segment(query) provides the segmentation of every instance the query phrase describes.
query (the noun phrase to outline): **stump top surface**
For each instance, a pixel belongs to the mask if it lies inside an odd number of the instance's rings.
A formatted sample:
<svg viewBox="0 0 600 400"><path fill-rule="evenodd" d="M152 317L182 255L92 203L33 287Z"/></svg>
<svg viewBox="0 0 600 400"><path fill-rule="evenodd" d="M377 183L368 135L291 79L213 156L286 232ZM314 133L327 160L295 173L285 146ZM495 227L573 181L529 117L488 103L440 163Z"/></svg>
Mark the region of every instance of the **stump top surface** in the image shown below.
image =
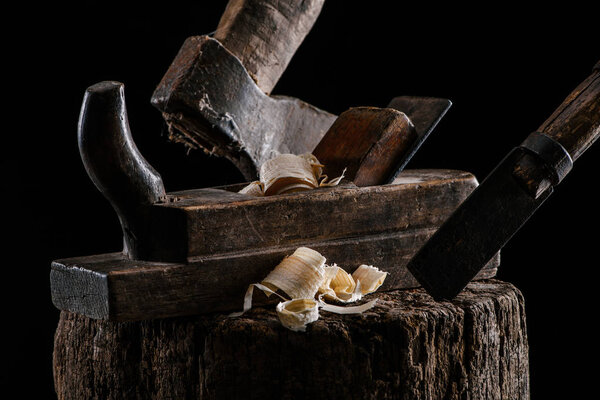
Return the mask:
<svg viewBox="0 0 600 400"><path fill-rule="evenodd" d="M204 399L329 399L338 398L363 400L440 398L456 400L465 398L488 399L528 399L528 351L522 294L513 285L496 280L473 281L453 302L435 302L422 288L379 292L366 296L365 301L378 297L378 305L363 314L345 315L322 312L320 319L308 326L306 332L293 332L280 325L273 305L256 307L240 317L228 318L226 313L126 322L95 320L72 312L62 312L55 339L54 365L55 385L60 399L170 399L175 398Z"/></svg>
<svg viewBox="0 0 600 400"><path fill-rule="evenodd" d="M512 284L493 279L472 282L452 301L436 302L424 289L419 288L379 292L366 296L359 304L378 298L377 303L373 308L361 314L342 315L320 310L320 318L315 322L308 325L305 334L334 326L343 327L350 329L354 327L368 327L405 319L424 320L435 318L452 318L463 315L466 310L488 305L493 308L494 304L517 297L522 302L522 294ZM250 326L262 326L266 328L276 328L281 325L279 321L273 305L267 305L253 308L242 316L235 318L228 318L222 314L211 316L218 322L227 325L228 329L246 329Z"/></svg>

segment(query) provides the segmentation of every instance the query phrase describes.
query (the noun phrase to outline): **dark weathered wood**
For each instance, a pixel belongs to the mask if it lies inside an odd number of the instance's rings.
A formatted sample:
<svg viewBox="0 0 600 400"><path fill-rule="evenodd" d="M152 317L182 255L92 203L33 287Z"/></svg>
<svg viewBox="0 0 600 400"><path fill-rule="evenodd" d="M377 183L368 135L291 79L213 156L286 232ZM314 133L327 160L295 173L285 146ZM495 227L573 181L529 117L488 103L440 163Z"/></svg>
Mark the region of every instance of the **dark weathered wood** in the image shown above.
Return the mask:
<svg viewBox="0 0 600 400"><path fill-rule="evenodd" d="M335 121L321 140L312 153L325 166L324 173L331 177L340 176L345 169L345 177L358 186L370 186L386 183L394 175L400 162L417 139L417 133L412 123L407 116L403 113L391 108L361 107L353 107L341 114Z"/></svg>
<svg viewBox="0 0 600 400"><path fill-rule="evenodd" d="M188 38L152 96L152 103L162 112L172 139L226 158L232 161L249 181L256 179L260 165L278 153L300 154L312 151L334 120L335 116L294 98L281 96L267 96L254 82L238 58L226 49L216 40L206 36Z"/></svg>
<svg viewBox="0 0 600 400"><path fill-rule="evenodd" d="M259 282L286 256L292 254L296 247L287 246L216 256L207 256L188 264L165 263L131 260L118 253L73 258L53 261L50 278L53 303L57 308L80 313L88 317L124 321L242 310L244 294L249 284ZM388 276L380 291L404 288L417 287L418 283L405 268L408 261L433 232L433 228L413 231L365 236L359 238L325 241L303 244L321 253L332 263L336 263L351 273L361 264L373 265L387 272ZM499 263L499 253L488 264L476 279L495 277Z"/></svg>
<svg viewBox="0 0 600 400"><path fill-rule="evenodd" d="M169 129L170 139L229 159L249 181L256 179L260 165L277 153L299 154L311 151L334 120L335 116L294 98L268 96L299 46L312 27L321 10L324 0L294 0L285 2L269 0L230 0L215 32L214 39L204 36L188 38L153 94L152 103L162 112Z"/></svg>
<svg viewBox="0 0 600 400"><path fill-rule="evenodd" d="M537 130L557 140L569 153L573 161L580 157L600 136L600 68L595 68L592 74L573 90L562 103L546 121ZM525 155L515 168L514 175L527 189L531 193L538 195L547 190L552 184L543 165L531 155Z"/></svg>
<svg viewBox="0 0 600 400"><path fill-rule="evenodd" d="M153 209L158 214L168 214L163 218L157 218L153 227L157 237L169 236L181 238L173 243L173 254L185 254L185 259L253 248L258 249L272 246L297 244L309 241L327 240L438 226L472 191L477 185L475 177L467 172L448 170L413 170L401 175L399 181L404 183L358 188L351 185L345 185L275 196L257 197L209 189L172 193L179 200L157 204ZM208 193L217 197L217 202L206 201ZM406 184L406 179L418 179L420 184ZM178 258L159 258L172 261ZM231 197L221 196L221 192Z"/></svg>
<svg viewBox="0 0 600 400"><path fill-rule="evenodd" d="M558 108L538 129L559 142L569 153L574 161L597 140L600 133L600 69L595 69L592 74L577 87L563 102Z"/></svg>
<svg viewBox="0 0 600 400"><path fill-rule="evenodd" d="M286 1L272 0L230 0L214 34L214 38L218 40L230 51L239 58L252 78L265 93L270 93L289 63L292 57L314 24L323 6L324 0L290 0Z"/></svg>
<svg viewBox="0 0 600 400"><path fill-rule="evenodd" d="M91 179L99 190L110 202L119 217L123 231L125 253L135 259L144 256L141 248L145 245L149 222L146 217L146 208L156 202L164 200L166 195L161 177L144 158L138 150L132 138L127 116L123 83L107 81L90 86L85 92L78 125L78 144L83 163Z"/></svg>
<svg viewBox="0 0 600 400"><path fill-rule="evenodd" d="M478 184L470 173L447 170L404 170L391 185L361 188L350 185L269 197L258 198L220 189L201 189L168 194L168 200L148 208L147 253L157 258L182 254L183 263L133 260L120 253L58 260L53 263L51 273L52 299L58 308L82 313L91 317L121 320L154 318L210 312L240 308L243 294L249 283L260 281L286 256L300 246L309 246L351 272L362 263L374 265L390 273L382 290L415 287L417 283L405 267L407 262L433 232L471 192ZM493 277L500 262L497 254L478 278Z"/></svg>
<svg viewBox="0 0 600 400"><path fill-rule="evenodd" d="M523 143L508 154L423 246L406 267L435 299L452 299L473 279L491 256L500 250L552 193L553 189L545 190L541 185L557 185L562 177L570 170L573 161L600 136L600 71L595 70L563 103L555 113L540 128L541 132L533 132Z"/></svg>
<svg viewBox="0 0 600 400"><path fill-rule="evenodd" d="M399 184L394 184L359 188L349 184L275 196L259 197L212 188L167 193L167 200L144 207L144 230L136 242L138 259L173 262L188 262L200 257L237 251L299 244L309 241L328 240L438 226L472 191L478 185L475 177L467 172L447 170L413 170L400 175ZM420 184L411 184L406 182L417 179Z"/></svg>
<svg viewBox="0 0 600 400"><path fill-rule="evenodd" d="M295 333L281 326L272 306L253 309L242 317L229 319L218 314L206 316L123 323L96 320L62 311L55 337L53 362L56 393L59 400L116 399L348 399L366 400L405 399L501 399L524 400L529 398L529 369L525 311L521 293L511 284L492 280L473 283L452 302L436 303L421 289L376 293L367 298L379 298L377 305L365 314L345 316L322 312L319 320L309 325L305 333Z"/></svg>
<svg viewBox="0 0 600 400"><path fill-rule="evenodd" d="M478 181L470 174L458 171L424 171L426 176L439 175L430 182L423 181L418 185L387 185L363 188L347 185L279 196L257 197L221 189L210 188L171 193L165 193L160 177L143 158L135 146L129 131L122 83L104 82L88 88L80 116L79 141L84 164L96 186L111 201L121 220L125 239L125 255L133 259L172 262L187 262L199 257L264 248L392 232L402 230L436 226L473 190ZM380 176L379 163L389 168L390 163L381 163L384 153L394 154L390 150L401 136L396 130L410 129L410 122L402 113L389 109L382 113L368 109L357 109L363 116L365 139L356 150L372 161L366 162L363 156L359 160L368 172L357 175L360 183L375 170ZM340 120L353 124L361 118L344 117ZM352 157L342 154L343 159L352 161Z"/></svg>

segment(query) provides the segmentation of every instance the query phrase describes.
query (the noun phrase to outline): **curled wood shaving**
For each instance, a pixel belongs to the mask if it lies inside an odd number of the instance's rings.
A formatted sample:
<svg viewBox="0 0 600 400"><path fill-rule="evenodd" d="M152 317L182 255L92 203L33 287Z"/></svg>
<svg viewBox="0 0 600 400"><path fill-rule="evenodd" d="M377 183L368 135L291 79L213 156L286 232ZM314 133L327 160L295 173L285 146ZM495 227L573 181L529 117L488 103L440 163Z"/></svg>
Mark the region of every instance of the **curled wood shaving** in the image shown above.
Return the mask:
<svg viewBox="0 0 600 400"><path fill-rule="evenodd" d="M262 182L258 181L254 181L249 184L239 191L239 193L248 194L254 196L264 196L264 190Z"/></svg>
<svg viewBox="0 0 600 400"><path fill-rule="evenodd" d="M315 321L319 318L319 313L318 309L319 303L313 299L296 299L282 302L277 305L276 310L282 325L287 328L294 331L306 331L306 325Z"/></svg>
<svg viewBox="0 0 600 400"><path fill-rule="evenodd" d="M362 265L351 275L336 265L329 266L325 264L326 260L319 252L306 247L300 247L291 255L284 258L277 266L261 283L254 283L249 286L244 299L243 311L229 314L233 317L242 315L251 308L253 292L255 287L263 291L268 296L275 294L283 300L276 307L277 314L283 326L294 331L305 331L306 325L317 320L319 316L319 308L326 311L341 314L348 314L361 313L373 307L377 299L358 306L338 306L330 304L324 302L323 298L344 303L359 301L364 295L377 291L388 274L372 266ZM285 293L289 298L283 297Z"/></svg>
<svg viewBox="0 0 600 400"><path fill-rule="evenodd" d="M346 271L334 264L333 266L327 266L326 271L327 279L323 281L321 286L319 288L319 293L323 295L324 298L331 300L343 302L352 302L360 300L362 297L360 282L358 286L352 275L348 274Z"/></svg>
<svg viewBox="0 0 600 400"><path fill-rule="evenodd" d="M319 253L311 249L304 247L299 247L292 255L285 258L261 283L275 291L279 288L292 299L310 298L314 297L325 276L324 266L326 259Z"/></svg>
<svg viewBox="0 0 600 400"><path fill-rule="evenodd" d="M352 276L355 280L361 283L361 291L362 295L364 295L375 292L383 283L387 275L387 272L380 271L379 269L370 265L366 265L362 264L364 265L359 266Z"/></svg>
<svg viewBox="0 0 600 400"><path fill-rule="evenodd" d="M340 176L330 181L327 175L323 175L323 166L314 155L307 153L302 155L286 154L281 154L265 162L261 167L259 173L259 180L252 182L238 192L258 196L267 196L309 190L321 187L337 186L344 176L344 173Z"/></svg>

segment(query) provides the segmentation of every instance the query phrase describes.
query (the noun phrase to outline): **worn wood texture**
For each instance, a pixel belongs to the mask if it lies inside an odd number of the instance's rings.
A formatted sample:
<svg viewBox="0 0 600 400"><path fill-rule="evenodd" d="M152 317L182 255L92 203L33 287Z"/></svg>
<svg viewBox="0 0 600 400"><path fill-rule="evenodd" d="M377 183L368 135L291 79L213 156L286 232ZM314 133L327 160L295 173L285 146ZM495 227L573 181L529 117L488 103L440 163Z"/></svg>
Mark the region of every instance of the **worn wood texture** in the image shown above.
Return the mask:
<svg viewBox="0 0 600 400"><path fill-rule="evenodd" d="M146 234L151 231L148 226L153 222L148 220L146 211L152 204L165 200L166 194L162 178L144 158L133 141L128 121L123 83L106 81L88 87L85 93L81 109L78 127L78 144L83 164L91 179L99 190L110 202L119 218L123 232L124 252L132 258L144 257L144 247L149 239Z"/></svg>
<svg viewBox="0 0 600 400"><path fill-rule="evenodd" d="M435 302L421 288L369 295L380 299L375 307L362 315L340 315L322 312L319 320L309 325L305 333L295 333L282 327L272 306L254 308L241 318L231 318L218 314L203 316L122 323L90 319L74 313L62 312L55 335L53 363L56 392L59 400L76 399L261 399L448 399L529 399L528 346L523 296L512 284L494 280L473 282L452 302Z"/></svg>
<svg viewBox="0 0 600 400"><path fill-rule="evenodd" d="M169 201L152 207L153 213L149 213L148 252L153 251L158 261L132 259L123 252L58 260L52 263L50 279L53 303L60 309L78 312L93 318L107 318L115 320L133 320L241 309L243 295L249 283L259 282L287 255L300 246L308 246L322 253L326 258L351 272L362 263L373 265L390 273L382 290L419 286L406 267L408 261L442 223L477 186L477 181L471 173L449 170L404 170L391 185L361 188L351 185L263 198L248 196L222 189L202 189L169 194ZM476 279L494 277L499 263L499 254L495 254ZM167 251L185 254L181 262L165 261Z"/></svg>
<svg viewBox="0 0 600 400"><path fill-rule="evenodd" d="M260 88L266 93L270 93L289 63L298 48L314 24L322 8L324 0L290 0L286 1L272 0L230 0L214 34L214 38L218 40L240 60Z"/></svg>
<svg viewBox="0 0 600 400"><path fill-rule="evenodd" d="M166 199L149 205L140 203L135 215L141 215L138 219L144 222L143 230L134 232L136 248L134 259L170 262L188 262L200 257L238 251L352 237L421 228L430 228L440 224L472 191L477 185L477 179L470 173L452 170L414 170L405 172L394 184L360 188L348 183L334 187L267 197L257 197L228 190L232 188L208 188L166 193ZM101 188L106 192L108 184Z"/></svg>
<svg viewBox="0 0 600 400"><path fill-rule="evenodd" d="M259 283L286 256L292 254L297 247L286 246L222 255L205 257L189 264L152 262L127 259L122 253L112 253L53 261L50 276L52 301L58 309L76 312L93 318L123 321L200 314L221 311L236 311L242 309L244 293L250 283ZM419 248L433 234L433 229L421 229L398 233L373 235L356 238L302 244L322 253L330 263L336 263L351 273L361 264L373 265L389 273L380 291L420 286L406 268L406 264ZM495 277L500 261L499 252L492 258L475 279ZM259 298L258 303L267 299Z"/></svg>
<svg viewBox="0 0 600 400"><path fill-rule="evenodd" d="M407 170L393 184L359 188L352 185L343 185L275 196L258 197L216 189L202 189L169 193L170 200L153 206L155 236L161 240L147 251L163 252L152 258L158 261L182 261L215 254L276 246L298 244L308 241L328 240L438 226L479 184L473 175L463 170ZM169 249L173 256L165 254Z"/></svg>
<svg viewBox="0 0 600 400"><path fill-rule="evenodd" d="M207 36L188 37L152 96L152 104L161 111L168 126L171 140L183 142L192 148L202 149L211 154L226 157L240 170L247 180L257 179L259 166L277 153L301 154L311 152L337 117L292 97L266 95L255 83L238 58L229 51L218 41Z"/></svg>
<svg viewBox="0 0 600 400"><path fill-rule="evenodd" d="M402 159L417 140L417 133L414 126L406 114L391 108L361 107L353 107L342 113L338 117L312 152L325 167L323 172L330 177L340 176L345 169L345 177L359 187L377 185L389 182L390 178L395 175Z"/></svg>
<svg viewBox="0 0 600 400"><path fill-rule="evenodd" d="M573 161L579 158L600 136L600 67L596 65L591 75L581 83L571 92L554 112L537 130L551 137L560 143L570 155ZM524 186L529 192L538 196L545 191L552 185L545 167L533 155L524 155L515 167L514 175Z"/></svg>

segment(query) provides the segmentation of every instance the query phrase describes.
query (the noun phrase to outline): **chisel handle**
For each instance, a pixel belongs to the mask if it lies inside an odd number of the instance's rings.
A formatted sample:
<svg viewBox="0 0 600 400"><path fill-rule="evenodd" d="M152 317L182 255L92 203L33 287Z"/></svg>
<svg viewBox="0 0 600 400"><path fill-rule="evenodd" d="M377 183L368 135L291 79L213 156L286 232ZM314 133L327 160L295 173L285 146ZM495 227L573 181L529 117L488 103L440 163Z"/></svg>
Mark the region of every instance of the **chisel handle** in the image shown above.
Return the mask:
<svg viewBox="0 0 600 400"><path fill-rule="evenodd" d="M562 160L556 155L556 151L547 158L555 158L557 162L541 163L546 165L540 165L539 158L532 155L527 155L520 160L515 167L513 175L521 182L534 197L538 197L550 187L556 185L568 171L571 163L581 156L600 136L600 61L594 66L592 74L574 89L554 112L538 129L534 134L530 135L522 145L526 148L531 147L531 143L538 142L538 147L547 149L546 153L553 153L552 147L559 147L558 154L561 150L565 153ZM551 173L547 174L550 168Z"/></svg>
<svg viewBox="0 0 600 400"><path fill-rule="evenodd" d="M278 81L297 49L311 29L319 14L325 0L230 0L214 34L214 38L241 60L247 71L265 93L269 94Z"/></svg>
<svg viewBox="0 0 600 400"><path fill-rule="evenodd" d="M566 149L574 161L593 144L600 135L600 60L595 66L591 75L580 84L563 102L547 120L537 129L557 141Z"/></svg>

